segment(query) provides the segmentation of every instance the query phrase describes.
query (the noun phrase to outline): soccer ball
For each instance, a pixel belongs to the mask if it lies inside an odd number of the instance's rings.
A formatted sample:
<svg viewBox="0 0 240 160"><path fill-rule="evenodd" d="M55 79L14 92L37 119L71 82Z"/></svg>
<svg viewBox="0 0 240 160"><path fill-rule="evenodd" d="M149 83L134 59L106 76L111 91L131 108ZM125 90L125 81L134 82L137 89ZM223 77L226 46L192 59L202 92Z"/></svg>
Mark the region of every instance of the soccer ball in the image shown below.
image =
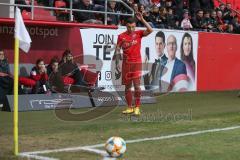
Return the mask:
<svg viewBox="0 0 240 160"><path fill-rule="evenodd" d="M107 153L112 157L121 157L124 153L126 150L126 142L120 137L112 137L110 138L109 138L105 144L105 148Z"/></svg>

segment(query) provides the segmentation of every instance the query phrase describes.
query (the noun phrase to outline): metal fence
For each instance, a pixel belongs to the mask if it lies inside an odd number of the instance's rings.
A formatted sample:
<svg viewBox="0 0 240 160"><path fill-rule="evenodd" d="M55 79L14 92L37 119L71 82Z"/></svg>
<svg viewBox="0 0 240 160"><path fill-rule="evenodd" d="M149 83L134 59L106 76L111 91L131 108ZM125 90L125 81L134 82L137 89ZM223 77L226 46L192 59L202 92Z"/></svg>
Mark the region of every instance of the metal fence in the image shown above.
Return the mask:
<svg viewBox="0 0 240 160"><path fill-rule="evenodd" d="M112 12L108 12L107 9L108 4L109 0L104 0L105 3L104 7L104 11L85 10L75 9L73 9L73 0L70 0L70 7L68 8L66 8L51 7L36 5L34 4L34 0L32 0L30 5L14 4L4 3L0 3L0 6L11 6L20 7L31 8L31 19L34 20L34 9L37 8L52 10L58 10L69 11L69 20L72 21L74 20L73 13L74 12L80 12L91 13L95 13L104 14L104 24L107 25L107 19L108 15L112 15L127 16L134 16L134 12L132 8L127 5L126 3L121 0L111 0L119 3L123 5L126 9L130 11L132 13L126 13L116 12L118 13Z"/></svg>

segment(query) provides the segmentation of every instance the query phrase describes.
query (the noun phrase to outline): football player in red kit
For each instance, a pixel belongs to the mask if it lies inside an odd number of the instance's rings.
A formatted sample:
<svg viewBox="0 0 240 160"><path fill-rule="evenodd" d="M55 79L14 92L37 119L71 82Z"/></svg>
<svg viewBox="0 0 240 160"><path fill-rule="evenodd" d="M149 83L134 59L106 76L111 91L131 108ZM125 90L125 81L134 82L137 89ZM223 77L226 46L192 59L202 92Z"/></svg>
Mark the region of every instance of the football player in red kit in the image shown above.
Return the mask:
<svg viewBox="0 0 240 160"><path fill-rule="evenodd" d="M119 61L121 57L120 51L122 48L123 52L122 73L122 84L125 85L125 97L128 105L127 109L122 112L122 113L126 114L130 114L134 113L136 115L140 115L140 108L139 110L140 104L141 90L140 85L142 61L141 56L140 49L141 51L141 41L142 37L149 35L153 30L151 26L146 22L141 13L136 13L136 17L146 28L146 30L139 30L135 31L136 24L135 19L131 17L126 20L126 25L127 31L126 31L122 33L118 36L117 44L115 52L116 64L116 69L120 71L120 68ZM131 88L133 83L134 89L135 106L133 108L132 99L132 93Z"/></svg>

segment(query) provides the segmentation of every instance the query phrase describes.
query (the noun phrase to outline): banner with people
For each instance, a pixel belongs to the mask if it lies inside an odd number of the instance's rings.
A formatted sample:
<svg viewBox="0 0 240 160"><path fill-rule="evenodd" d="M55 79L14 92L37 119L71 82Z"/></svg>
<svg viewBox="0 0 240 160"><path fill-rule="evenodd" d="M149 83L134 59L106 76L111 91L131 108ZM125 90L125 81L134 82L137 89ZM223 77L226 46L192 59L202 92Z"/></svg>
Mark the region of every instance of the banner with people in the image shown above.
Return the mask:
<svg viewBox="0 0 240 160"><path fill-rule="evenodd" d="M194 32L162 30L157 29L148 36L142 39L141 53L142 55L142 75L141 86L142 90L150 90L154 92L163 92L161 93L169 92L192 91L196 91L197 67L198 37L198 33ZM94 65L95 71L99 73L98 86L100 87L104 87L106 91L123 91L124 87L121 82L121 70L116 69L114 57L114 53L117 41L118 35L126 30L125 28L120 28L116 30L100 29L80 29L82 41L84 57L84 64L92 66ZM135 30L139 30L142 28L138 28Z"/></svg>

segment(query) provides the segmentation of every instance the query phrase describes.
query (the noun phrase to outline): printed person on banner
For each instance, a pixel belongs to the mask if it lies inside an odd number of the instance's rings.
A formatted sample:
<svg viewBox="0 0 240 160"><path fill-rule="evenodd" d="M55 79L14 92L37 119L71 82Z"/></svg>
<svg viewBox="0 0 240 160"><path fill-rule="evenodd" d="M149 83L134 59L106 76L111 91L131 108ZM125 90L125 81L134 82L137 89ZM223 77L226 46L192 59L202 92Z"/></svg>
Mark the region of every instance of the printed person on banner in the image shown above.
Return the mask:
<svg viewBox="0 0 240 160"><path fill-rule="evenodd" d="M193 41L192 37L189 33L185 33L182 38L181 46L180 51L181 55L181 59L184 63L186 66L187 73L189 80L188 92L194 90L195 78L195 62L193 54Z"/></svg>
<svg viewBox="0 0 240 160"><path fill-rule="evenodd" d="M145 71L148 71L148 73L143 76L144 80L144 85L146 90L151 90L154 92L160 92L161 90L161 85L160 80L163 74L163 70L165 65L166 65L168 59L164 52L165 46L165 34L161 31L159 31L155 36L155 49L156 51L154 57L155 55L155 59L153 64L150 64L149 61L149 57L150 57L149 53L146 53L145 62L144 61ZM151 56L153 56L152 54Z"/></svg>
<svg viewBox="0 0 240 160"><path fill-rule="evenodd" d="M176 57L177 45L177 41L175 36L174 35L170 35L167 40L167 44L168 60L166 65L163 71L163 75L161 78L161 84L163 91L171 91L173 92L186 91L188 87L189 83L189 79L187 75L186 66L183 62Z"/></svg>

